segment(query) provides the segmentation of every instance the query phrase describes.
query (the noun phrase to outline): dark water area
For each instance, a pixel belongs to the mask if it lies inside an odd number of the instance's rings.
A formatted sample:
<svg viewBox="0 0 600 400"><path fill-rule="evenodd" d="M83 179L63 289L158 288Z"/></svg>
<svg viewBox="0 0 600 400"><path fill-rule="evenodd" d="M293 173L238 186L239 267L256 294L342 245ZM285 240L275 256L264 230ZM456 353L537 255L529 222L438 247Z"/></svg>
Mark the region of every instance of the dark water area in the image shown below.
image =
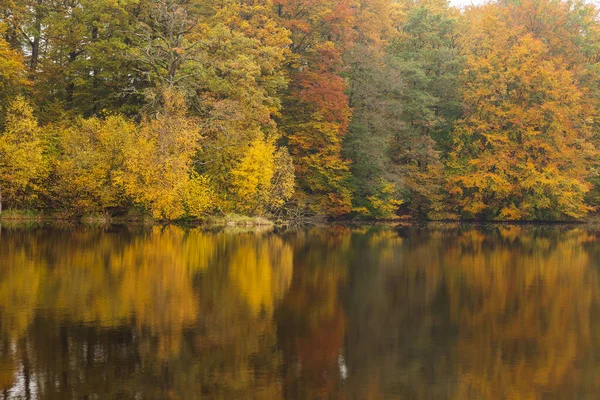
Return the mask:
<svg viewBox="0 0 600 400"><path fill-rule="evenodd" d="M151 227L0 229L0 399L595 399L600 398L600 231L584 226L513 226L438 225L418 228L361 227L334 227L276 232L207 231L195 228Z"/></svg>

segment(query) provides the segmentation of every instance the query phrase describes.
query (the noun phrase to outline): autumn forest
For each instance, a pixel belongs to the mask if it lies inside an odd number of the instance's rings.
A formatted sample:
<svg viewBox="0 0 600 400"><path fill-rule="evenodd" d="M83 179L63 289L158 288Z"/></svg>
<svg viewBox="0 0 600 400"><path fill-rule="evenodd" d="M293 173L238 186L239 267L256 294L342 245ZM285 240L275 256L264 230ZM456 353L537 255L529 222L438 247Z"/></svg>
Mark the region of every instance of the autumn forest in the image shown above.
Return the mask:
<svg viewBox="0 0 600 400"><path fill-rule="evenodd" d="M600 8L582 1L534 0L502 0L458 10L442 0L0 0L0 210L36 210L65 216L142 214L161 220L201 220L211 215L235 214L283 219L305 216L378 219L406 216L419 219L514 220L582 220L600 207Z"/></svg>

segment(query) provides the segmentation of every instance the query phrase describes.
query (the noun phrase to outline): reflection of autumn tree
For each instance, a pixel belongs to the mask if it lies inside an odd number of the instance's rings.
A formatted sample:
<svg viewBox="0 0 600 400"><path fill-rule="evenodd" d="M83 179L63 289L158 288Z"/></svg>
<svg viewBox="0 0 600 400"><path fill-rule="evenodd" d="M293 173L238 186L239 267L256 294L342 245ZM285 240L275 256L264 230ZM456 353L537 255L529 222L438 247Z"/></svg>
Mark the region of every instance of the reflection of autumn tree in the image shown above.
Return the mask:
<svg viewBox="0 0 600 400"><path fill-rule="evenodd" d="M29 397L71 399L92 398L247 398L249 393L260 399L379 398L437 399L442 398L582 398L599 390L600 354L593 344L600 340L600 303L597 291L598 240L582 228L458 227L444 228L332 228L274 234L269 232L213 232L172 227L128 229L2 230L0 241L0 397Z"/></svg>
<svg viewBox="0 0 600 400"><path fill-rule="evenodd" d="M264 311L270 316L273 312L275 296L280 297L287 289L292 279L292 263L293 259L292 248L277 237L258 238L258 240L248 240L247 235L239 235L234 240L234 252L229 269L231 280L238 286L241 293L246 299L250 308L254 314Z"/></svg>
<svg viewBox="0 0 600 400"><path fill-rule="evenodd" d="M0 385L9 389L14 383L15 370L21 372L28 364L26 389L35 386L42 397L73 398L94 394L101 397L198 398L204 393L234 397L249 390L263 393L265 397L278 398L279 389L275 378L279 362L271 314L276 301L282 297L291 280L292 248L279 237L269 235L209 233L200 230L171 227L155 227L134 232L119 230L106 232L92 229L68 231L3 232L0 250L0 324L3 342L0 341Z"/></svg>
<svg viewBox="0 0 600 400"><path fill-rule="evenodd" d="M189 345L189 351L200 359L192 370L181 375L198 382L200 390L211 398L246 398L251 393L262 399L278 399L282 397L278 377L281 359L276 343L275 327L273 321L273 310L288 289L292 274L292 247L276 235L251 233L239 233L230 235L220 235L216 264L202 275L199 284L200 301L203 317L194 330L193 340ZM197 394L182 380L182 398L194 398Z"/></svg>
<svg viewBox="0 0 600 400"><path fill-rule="evenodd" d="M475 229L455 227L451 229L401 229L397 232L373 229L355 234L352 241L348 299L347 360L350 376L347 389L359 398L408 398L421 399L454 398L459 399L582 398L600 388L598 354L592 345L600 333L598 283L592 253L599 243L582 229L504 227Z"/></svg>
<svg viewBox="0 0 600 400"><path fill-rule="evenodd" d="M532 232L516 227L500 228L497 235L484 234L473 231L465 232L446 254L448 293L453 322L458 326L459 334L456 346L459 387L455 394L456 399L471 398L539 398L548 391L567 399L580 378L577 364L590 348L590 310L596 298L597 274L590 267L590 260L582 245L591 237L580 229L550 234Z"/></svg>
<svg viewBox="0 0 600 400"><path fill-rule="evenodd" d="M126 303L130 313L135 315L136 322L140 328L147 327L158 339L158 354L178 354L182 329L193 324L197 318L198 310L197 297L192 286L192 277L194 273L206 269L215 248L215 239L196 230L186 231L171 226L159 234L150 233L147 237L136 238L123 252L120 259L114 261L112 267L123 279L117 298L118 304Z"/></svg>
<svg viewBox="0 0 600 400"><path fill-rule="evenodd" d="M182 329L194 322L198 311L197 298L193 291L191 279L194 273L207 267L214 248L214 241L201 232L192 230L188 231L173 227L153 228L149 231L124 239L122 235L84 232L74 234L71 241L53 249L56 266L49 272L40 305L49 304L55 309L62 310L72 319L80 321L93 321L101 326L109 327L132 321L140 328L150 332L153 338L149 350L165 357L178 352Z"/></svg>
<svg viewBox="0 0 600 400"><path fill-rule="evenodd" d="M11 255L10 262L5 262L0 258L0 299L0 309L2 317L0 325L0 334L7 337L18 336L24 333L30 324L34 316L35 309L38 304L38 295L44 276L44 270L40 267L39 263L29 258L23 249L15 249L15 252Z"/></svg>
<svg viewBox="0 0 600 400"><path fill-rule="evenodd" d="M279 340L284 352L284 364L285 394L286 398L305 398L309 399L332 398L340 389L340 374L338 361L343 349L346 321L340 294L340 287L346 282L348 255L350 248L349 230L342 228L329 230L316 230L295 234L294 239L295 249L293 278L290 290L284 300L281 313L278 317L278 330Z"/></svg>

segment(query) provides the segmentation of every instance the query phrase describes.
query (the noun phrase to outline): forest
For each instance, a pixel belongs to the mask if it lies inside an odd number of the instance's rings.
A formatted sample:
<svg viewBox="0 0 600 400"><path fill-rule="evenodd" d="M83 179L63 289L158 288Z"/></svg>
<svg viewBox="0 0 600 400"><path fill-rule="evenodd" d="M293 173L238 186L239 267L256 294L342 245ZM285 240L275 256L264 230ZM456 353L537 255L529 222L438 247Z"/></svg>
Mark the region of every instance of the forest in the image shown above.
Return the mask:
<svg viewBox="0 0 600 400"><path fill-rule="evenodd" d="M63 216L143 214L159 220L201 220L212 215L235 214L283 219L317 216L336 218L388 219L406 215L416 219L513 220L583 220L600 206L600 9L586 1L532 0L501 0L457 10L444 0L0 0L0 210L38 210Z"/></svg>

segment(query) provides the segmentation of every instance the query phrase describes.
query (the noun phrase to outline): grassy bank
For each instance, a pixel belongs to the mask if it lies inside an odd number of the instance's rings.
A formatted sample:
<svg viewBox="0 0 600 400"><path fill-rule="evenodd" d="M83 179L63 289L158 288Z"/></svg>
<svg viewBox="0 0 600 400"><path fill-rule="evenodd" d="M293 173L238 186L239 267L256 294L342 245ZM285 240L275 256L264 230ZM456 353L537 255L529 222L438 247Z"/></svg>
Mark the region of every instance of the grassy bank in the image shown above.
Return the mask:
<svg viewBox="0 0 600 400"><path fill-rule="evenodd" d="M36 210L19 210L9 209L3 211L0 215L0 221L40 221L49 218L43 213Z"/></svg>
<svg viewBox="0 0 600 400"><path fill-rule="evenodd" d="M93 213L80 216L69 214L54 212L54 213L35 210L28 210L8 209L0 213L0 222L9 223L55 222L58 221L65 222L82 223L88 225L121 224L126 224L130 223L135 224L157 225L164 224L185 224L204 225L214 227L264 227L285 226L289 224L285 221L277 220L272 220L265 217L253 217L236 214L229 214L218 216L209 216L202 220L194 220L162 221L154 219L146 214L137 210L134 210L122 215L113 216L108 213Z"/></svg>
<svg viewBox="0 0 600 400"><path fill-rule="evenodd" d="M276 222L264 217L252 217L236 214L228 214L221 216L211 216L207 218L204 222L208 225L216 227L272 227L276 225Z"/></svg>
<svg viewBox="0 0 600 400"><path fill-rule="evenodd" d="M315 218L304 221L290 221L257 216L248 216L237 214L213 215L200 220L194 219L188 219L173 221L163 221L154 219L141 210L133 209L124 214L115 216L108 213L93 213L77 216L69 213L44 211L27 209L8 209L0 213L0 222L7 224L53 223L57 222L66 223L80 223L87 225L127 224L160 225L174 224L179 225L196 225L219 228L223 227L260 228L285 227L295 225L317 225L328 224L324 218ZM464 221L457 220L431 221L427 223L487 223L491 224L498 223L534 224L555 223L581 223L600 226L600 213L595 213L588 216L585 220L573 221ZM339 219L332 222L339 224L355 224L359 225L380 224L411 224L417 222L405 217L400 217L386 220L362 219Z"/></svg>

